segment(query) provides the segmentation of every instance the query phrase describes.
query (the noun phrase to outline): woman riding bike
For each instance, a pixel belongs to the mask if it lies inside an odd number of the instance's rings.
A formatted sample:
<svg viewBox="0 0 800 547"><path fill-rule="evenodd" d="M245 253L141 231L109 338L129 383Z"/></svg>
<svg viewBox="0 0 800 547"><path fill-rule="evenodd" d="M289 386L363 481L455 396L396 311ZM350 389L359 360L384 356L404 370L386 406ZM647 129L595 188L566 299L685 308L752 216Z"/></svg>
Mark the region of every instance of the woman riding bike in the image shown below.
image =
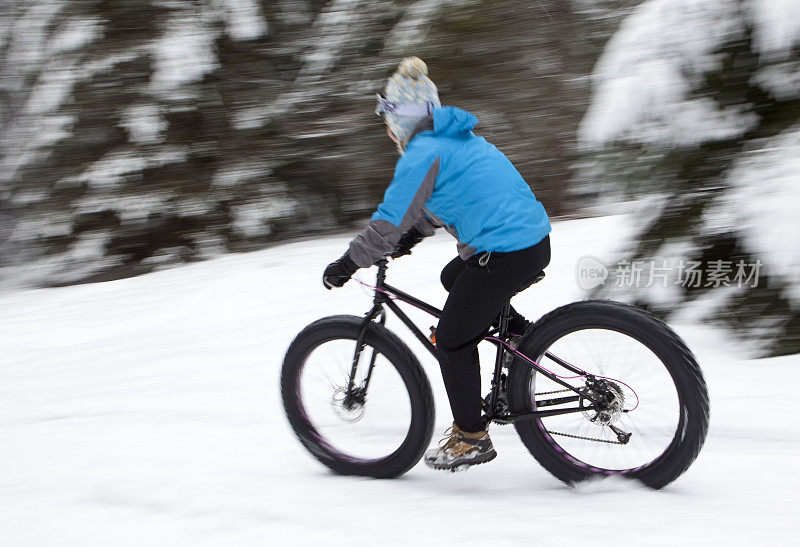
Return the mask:
<svg viewBox="0 0 800 547"><path fill-rule="evenodd" d="M395 258L408 254L413 246L441 226L458 239L458 255L441 272L441 281L449 294L436 330L436 347L454 421L438 448L427 451L424 462L435 469L452 469L487 462L496 456L481 413L480 373L477 347L507 301L550 263L550 223L544 208L514 166L496 147L472 132L478 118L459 108L441 105L435 84L427 77L427 65L417 57L405 58L387 84L383 96L379 96L376 112L383 117L388 135L396 144L401 155L383 200L364 231L352 240L346 253L326 268L322 280L327 289L343 286L358 269L368 267L387 254ZM511 333L522 335L529 322L512 308Z"/></svg>

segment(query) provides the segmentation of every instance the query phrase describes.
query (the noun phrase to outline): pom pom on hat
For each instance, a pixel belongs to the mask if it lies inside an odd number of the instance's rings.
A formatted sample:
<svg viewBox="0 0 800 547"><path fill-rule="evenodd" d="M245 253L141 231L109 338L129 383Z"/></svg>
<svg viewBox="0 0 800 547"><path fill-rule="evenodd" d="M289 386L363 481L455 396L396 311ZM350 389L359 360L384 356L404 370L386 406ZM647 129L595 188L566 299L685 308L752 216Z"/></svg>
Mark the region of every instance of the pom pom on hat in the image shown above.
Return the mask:
<svg viewBox="0 0 800 547"><path fill-rule="evenodd" d="M401 76L408 78L416 79L420 76L424 77L428 75L428 69L426 64L419 57L414 56L414 57L405 57L398 67L396 73Z"/></svg>

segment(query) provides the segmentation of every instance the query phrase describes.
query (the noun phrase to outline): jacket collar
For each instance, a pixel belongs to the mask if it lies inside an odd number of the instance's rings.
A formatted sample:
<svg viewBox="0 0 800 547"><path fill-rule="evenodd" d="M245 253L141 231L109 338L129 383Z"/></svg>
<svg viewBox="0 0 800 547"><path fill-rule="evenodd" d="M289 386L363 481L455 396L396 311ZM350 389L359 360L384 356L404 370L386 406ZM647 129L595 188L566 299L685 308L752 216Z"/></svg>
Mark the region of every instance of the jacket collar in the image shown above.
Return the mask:
<svg viewBox="0 0 800 547"><path fill-rule="evenodd" d="M432 115L424 118L414 127L407 141L405 142L409 142L418 134L425 131L432 131L434 128L433 117Z"/></svg>

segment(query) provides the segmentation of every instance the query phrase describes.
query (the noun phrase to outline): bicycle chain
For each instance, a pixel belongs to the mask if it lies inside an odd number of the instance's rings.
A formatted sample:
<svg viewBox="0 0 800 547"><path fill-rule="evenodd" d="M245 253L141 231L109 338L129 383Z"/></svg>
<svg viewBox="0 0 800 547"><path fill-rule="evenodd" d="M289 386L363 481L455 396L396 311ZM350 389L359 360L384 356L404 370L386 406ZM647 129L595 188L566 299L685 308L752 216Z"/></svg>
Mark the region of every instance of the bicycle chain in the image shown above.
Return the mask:
<svg viewBox="0 0 800 547"><path fill-rule="evenodd" d="M588 437L581 436L564 433L545 430L548 434L553 435L558 435L576 439L583 440L605 443L610 444L626 444L619 441ZM546 392L535 393L535 396L543 395L547 395L571 391L572 390L566 389L561 389L563 390L558 390Z"/></svg>
<svg viewBox="0 0 800 547"><path fill-rule="evenodd" d="M597 438L586 437L569 434L545 430L548 434L553 435L558 435L576 439L583 440L605 443L610 444L625 444L624 442Z"/></svg>
<svg viewBox="0 0 800 547"><path fill-rule="evenodd" d="M563 390L558 390L546 392L535 393L534 396L545 395L554 394L559 393L573 391L569 389L561 389Z"/></svg>

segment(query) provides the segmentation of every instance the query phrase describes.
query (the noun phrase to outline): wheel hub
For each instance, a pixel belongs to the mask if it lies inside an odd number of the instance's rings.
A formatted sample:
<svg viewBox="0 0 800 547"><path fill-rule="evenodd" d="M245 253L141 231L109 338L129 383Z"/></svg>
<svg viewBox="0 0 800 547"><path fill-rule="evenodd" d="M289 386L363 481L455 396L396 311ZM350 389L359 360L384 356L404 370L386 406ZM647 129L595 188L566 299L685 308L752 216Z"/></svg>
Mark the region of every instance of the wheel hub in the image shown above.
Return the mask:
<svg viewBox="0 0 800 547"><path fill-rule="evenodd" d="M606 426L618 421L623 411L624 405L624 394L622 388L615 382L606 380L587 382L587 386L582 389L579 405L583 410L584 417L590 422L600 426Z"/></svg>
<svg viewBox="0 0 800 547"><path fill-rule="evenodd" d="M340 387L335 389L332 398L332 405L337 416L344 421L351 422L357 422L362 418L365 412L365 398L359 389L352 389L349 393L346 387Z"/></svg>

